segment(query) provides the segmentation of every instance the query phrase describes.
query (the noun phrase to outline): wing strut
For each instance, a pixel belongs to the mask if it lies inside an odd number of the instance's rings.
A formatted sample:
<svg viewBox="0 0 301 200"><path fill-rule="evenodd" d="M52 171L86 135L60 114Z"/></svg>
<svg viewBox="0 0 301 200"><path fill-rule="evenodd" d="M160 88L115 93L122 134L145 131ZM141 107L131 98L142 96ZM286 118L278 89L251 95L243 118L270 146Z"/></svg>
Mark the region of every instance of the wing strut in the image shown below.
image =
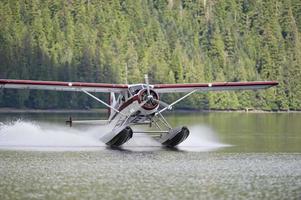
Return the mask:
<svg viewBox="0 0 301 200"><path fill-rule="evenodd" d="M167 110L171 110L173 106L174 105L184 99L197 91L197 90L198 89L194 90L188 93L182 97L172 103L166 107L154 114L156 115L160 114L166 110L169 109Z"/></svg>
<svg viewBox="0 0 301 200"><path fill-rule="evenodd" d="M125 116L128 116L118 110L111 106L105 102L101 100L95 96L88 92L83 89L80 90L82 91L86 94L93 98L104 105L112 109L116 112L121 114Z"/></svg>

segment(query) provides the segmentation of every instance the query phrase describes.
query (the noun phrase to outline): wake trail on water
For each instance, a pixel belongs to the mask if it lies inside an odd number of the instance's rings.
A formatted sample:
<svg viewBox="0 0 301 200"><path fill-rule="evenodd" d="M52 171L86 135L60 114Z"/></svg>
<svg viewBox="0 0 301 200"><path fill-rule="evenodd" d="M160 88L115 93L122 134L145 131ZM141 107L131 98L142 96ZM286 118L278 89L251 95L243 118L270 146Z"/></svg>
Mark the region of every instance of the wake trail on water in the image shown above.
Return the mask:
<svg viewBox="0 0 301 200"><path fill-rule="evenodd" d="M106 146L102 142L96 139L96 130L94 129L84 131L67 127L61 126L54 124L30 122L18 120L13 122L7 123L0 125L0 148L3 147L89 147Z"/></svg>
<svg viewBox="0 0 301 200"><path fill-rule="evenodd" d="M104 134L110 131L109 128L96 126L83 129L77 129L55 124L36 122L18 120L8 123L4 123L0 124L0 149L27 149L50 150L82 150L105 149L106 145L99 140ZM208 151L223 147L230 146L220 143L215 133L210 128L202 126L194 126L190 127L190 136L176 148L185 151ZM133 138L123 145L121 149L137 151L145 151L158 150L162 149L162 145L150 136L146 134L139 134L133 134Z"/></svg>

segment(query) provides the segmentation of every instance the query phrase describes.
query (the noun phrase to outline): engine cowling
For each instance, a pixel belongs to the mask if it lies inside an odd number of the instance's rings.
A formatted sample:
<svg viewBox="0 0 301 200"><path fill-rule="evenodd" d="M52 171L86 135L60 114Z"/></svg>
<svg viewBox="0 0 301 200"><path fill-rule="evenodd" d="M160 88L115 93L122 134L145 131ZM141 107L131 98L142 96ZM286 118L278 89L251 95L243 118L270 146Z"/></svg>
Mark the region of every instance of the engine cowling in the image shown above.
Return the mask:
<svg viewBox="0 0 301 200"><path fill-rule="evenodd" d="M158 92L157 94L154 90L150 89L150 95L148 95L147 89L144 89L138 92L140 93L138 94L139 98L139 102L142 103L143 101L147 101L142 107L143 109L148 110L152 110L158 107L159 103L159 97Z"/></svg>

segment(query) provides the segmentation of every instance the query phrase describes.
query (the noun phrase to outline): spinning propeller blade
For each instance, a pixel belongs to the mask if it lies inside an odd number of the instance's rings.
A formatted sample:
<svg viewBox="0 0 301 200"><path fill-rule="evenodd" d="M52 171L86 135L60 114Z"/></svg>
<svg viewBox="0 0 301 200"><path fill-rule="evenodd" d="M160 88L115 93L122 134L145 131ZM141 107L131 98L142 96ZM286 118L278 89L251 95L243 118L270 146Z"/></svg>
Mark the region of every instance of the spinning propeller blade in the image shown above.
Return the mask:
<svg viewBox="0 0 301 200"><path fill-rule="evenodd" d="M149 79L147 74L146 73L144 77L145 79L145 83L147 87L147 101L151 102L155 102L159 104L163 107L166 108L171 109L171 106L168 104L162 101L158 100L154 98L150 91Z"/></svg>
<svg viewBox="0 0 301 200"><path fill-rule="evenodd" d="M148 76L146 73L144 79L145 77L145 83L147 87L147 92L148 96L152 95L150 93L150 89Z"/></svg>

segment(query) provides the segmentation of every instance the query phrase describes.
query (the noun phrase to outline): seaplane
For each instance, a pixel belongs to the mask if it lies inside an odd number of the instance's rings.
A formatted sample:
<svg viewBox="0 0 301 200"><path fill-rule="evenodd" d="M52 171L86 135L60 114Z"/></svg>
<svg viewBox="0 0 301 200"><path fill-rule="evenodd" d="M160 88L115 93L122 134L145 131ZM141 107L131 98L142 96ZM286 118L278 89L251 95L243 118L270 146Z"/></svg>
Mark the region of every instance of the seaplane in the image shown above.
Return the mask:
<svg viewBox="0 0 301 200"><path fill-rule="evenodd" d="M223 91L240 90L256 90L269 88L278 85L278 81L260 81L238 82L223 82L201 83L150 84L148 75L144 75L145 82L138 84L118 84L96 83L74 82L45 81L27 80L0 79L0 88L23 89L66 91L82 92L107 107L109 111L109 118L106 120L90 120L86 121L82 120L76 121L71 118L66 121L71 127L74 124L92 124L99 123L107 127L108 132L98 138L107 145L113 147L118 147L122 145L132 138L134 133L138 133L133 130L133 126L138 125L147 125L155 128L155 130L143 131L138 132L151 135L164 146L169 147L175 147L186 139L189 135L189 130L186 126L182 126L173 128L164 117L162 113L168 110L172 110L174 105L193 94L197 92ZM164 93L184 93L181 97L171 103L162 102L160 95ZM109 93L110 97L108 103L95 96L95 93Z"/></svg>

